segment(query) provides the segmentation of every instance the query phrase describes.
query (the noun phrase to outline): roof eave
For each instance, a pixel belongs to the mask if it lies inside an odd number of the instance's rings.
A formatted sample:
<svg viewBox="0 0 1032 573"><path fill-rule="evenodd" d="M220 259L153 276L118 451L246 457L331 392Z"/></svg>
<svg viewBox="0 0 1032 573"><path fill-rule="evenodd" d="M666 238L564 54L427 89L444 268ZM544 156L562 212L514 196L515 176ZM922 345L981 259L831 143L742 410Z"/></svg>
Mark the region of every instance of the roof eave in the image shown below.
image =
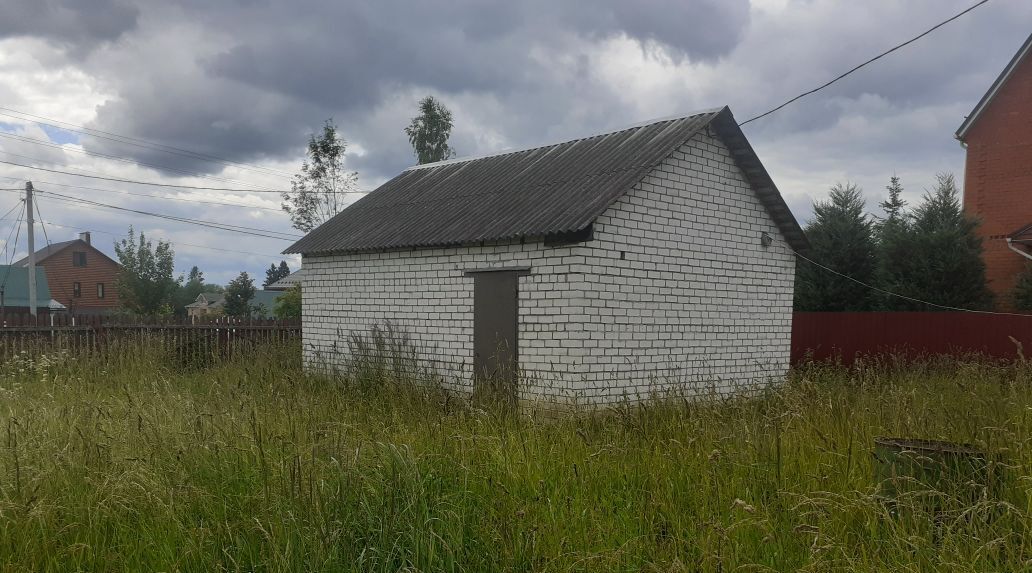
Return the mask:
<svg viewBox="0 0 1032 573"><path fill-rule="evenodd" d="M808 239L782 195L735 119L729 109L725 109L711 124L731 153L732 157L744 174L791 248L796 251L807 251L810 247Z"/></svg>
<svg viewBox="0 0 1032 573"><path fill-rule="evenodd" d="M1014 71L1029 52L1032 47L1032 34L1030 34L1023 44L994 82L990 88L982 97L955 133L955 138L962 142L966 142L965 138L972 125L974 124L1001 88L1007 82Z"/></svg>

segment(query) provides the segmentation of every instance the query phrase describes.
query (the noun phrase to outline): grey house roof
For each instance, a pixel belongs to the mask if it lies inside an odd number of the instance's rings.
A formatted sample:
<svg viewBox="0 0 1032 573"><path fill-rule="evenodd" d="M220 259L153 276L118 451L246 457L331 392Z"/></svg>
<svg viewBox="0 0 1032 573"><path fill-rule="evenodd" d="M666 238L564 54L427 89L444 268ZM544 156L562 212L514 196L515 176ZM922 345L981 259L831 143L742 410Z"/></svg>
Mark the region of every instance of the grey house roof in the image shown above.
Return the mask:
<svg viewBox="0 0 1032 573"><path fill-rule="evenodd" d="M36 251L35 260L36 264L40 264L45 260L60 253L70 246L77 246L84 249L92 249L104 257L118 264L118 262L89 243L81 239L74 239L72 240L52 243ZM15 266L28 267L28 257L26 256L14 263Z"/></svg>
<svg viewBox="0 0 1032 573"><path fill-rule="evenodd" d="M960 141L964 141L970 128L980 116L998 92L1000 88L1004 85L1024 58L1032 51L1032 35L1031 33L994 82L990 88L983 96L955 133L955 137Z"/></svg>
<svg viewBox="0 0 1032 573"><path fill-rule="evenodd" d="M264 290L271 291L282 291L287 290L302 282L305 269L301 268L297 270L267 286L266 286Z"/></svg>
<svg viewBox="0 0 1032 573"><path fill-rule="evenodd" d="M536 148L477 158L452 160L410 168L362 198L293 244L284 252L309 254L416 247L447 246L489 241L561 235L583 230L655 167L702 129L710 129L723 139L789 243L798 250L808 248L804 234L727 107L673 119L666 119L619 131Z"/></svg>

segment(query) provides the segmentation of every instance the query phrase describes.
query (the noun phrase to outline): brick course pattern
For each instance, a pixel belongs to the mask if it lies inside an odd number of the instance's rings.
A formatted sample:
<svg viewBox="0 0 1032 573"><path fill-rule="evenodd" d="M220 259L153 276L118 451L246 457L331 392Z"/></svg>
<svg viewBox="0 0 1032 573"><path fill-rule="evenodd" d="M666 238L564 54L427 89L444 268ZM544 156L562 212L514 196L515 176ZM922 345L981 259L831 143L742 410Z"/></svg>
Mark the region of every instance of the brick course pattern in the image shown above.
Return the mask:
<svg viewBox="0 0 1032 573"><path fill-rule="evenodd" d="M473 352L473 278L464 272L476 269L528 266L531 272L519 278L519 398L530 401L594 403L642 399L655 392L702 393L755 389L781 377L787 370L790 352L794 258L777 227L720 140L701 132L671 155L595 221L593 240L568 246L547 246L542 242L495 244L443 249L416 249L304 257L303 313L305 358L308 364L331 368L345 364L349 357L348 337L364 334L388 320L409 338L422 364L429 365L456 390L471 391ZM763 231L774 237L773 245L761 246Z"/></svg>
<svg viewBox="0 0 1032 573"><path fill-rule="evenodd" d="M979 233L982 238L989 287L996 295L998 309L1013 310L1012 294L1018 275L1029 260L1008 249L1005 239L1007 235L1032 222L1032 57L1025 57L969 129L964 138L967 147L965 171L964 210L981 221Z"/></svg>

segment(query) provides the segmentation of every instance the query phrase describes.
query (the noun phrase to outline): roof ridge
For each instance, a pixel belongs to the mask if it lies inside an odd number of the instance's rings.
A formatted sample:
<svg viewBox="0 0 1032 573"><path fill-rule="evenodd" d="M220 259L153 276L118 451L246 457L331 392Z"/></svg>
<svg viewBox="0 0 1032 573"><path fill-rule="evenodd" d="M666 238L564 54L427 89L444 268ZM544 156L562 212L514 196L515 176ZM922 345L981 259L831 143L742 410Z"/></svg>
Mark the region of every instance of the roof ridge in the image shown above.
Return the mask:
<svg viewBox="0 0 1032 573"><path fill-rule="evenodd" d="M697 111L686 114L678 114L660 117L613 129L564 140L522 148L505 150L491 153L454 158L430 163L414 165L407 168L403 171L412 171L496 157L532 151L595 138L641 128L655 124L692 118L705 115L718 113L728 106L722 106Z"/></svg>

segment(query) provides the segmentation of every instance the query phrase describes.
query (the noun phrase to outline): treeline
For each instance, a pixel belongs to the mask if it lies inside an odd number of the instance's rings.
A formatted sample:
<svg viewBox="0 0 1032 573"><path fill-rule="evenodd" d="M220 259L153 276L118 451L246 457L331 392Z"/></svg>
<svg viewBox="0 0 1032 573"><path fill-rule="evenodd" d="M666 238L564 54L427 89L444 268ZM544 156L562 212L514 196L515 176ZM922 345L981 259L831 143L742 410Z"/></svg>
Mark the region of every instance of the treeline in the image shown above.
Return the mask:
<svg viewBox="0 0 1032 573"><path fill-rule="evenodd" d="M171 243L159 239L156 244L130 226L126 237L115 243L114 248L120 267L116 283L119 295L120 313L131 316L150 317L187 316L186 305L195 302L201 293L223 296L224 303L220 313L236 317L255 317L300 318L301 291L298 284L278 297L274 308L266 308L262 305L252 303L258 290L248 272L242 272L225 286L206 282L203 271L194 265L187 276L176 276L174 269L174 251ZM272 265L266 271L265 287L289 275L291 271L285 260Z"/></svg>
<svg viewBox="0 0 1032 573"><path fill-rule="evenodd" d="M934 189L925 192L920 204L911 209L902 198L903 187L899 177L892 176L888 185L889 197L879 204L883 214L876 216L866 213L862 190L854 184L838 185L832 188L828 199L813 203L814 217L805 228L812 249L803 255L813 262L798 258L794 307L802 311L866 311L873 310L916 311L943 310L926 302L947 307L980 310L993 309L993 295L987 287L981 240L976 233L978 223L963 212L955 179L952 174L939 174ZM1032 264L1013 293L1018 306L1032 311Z"/></svg>

